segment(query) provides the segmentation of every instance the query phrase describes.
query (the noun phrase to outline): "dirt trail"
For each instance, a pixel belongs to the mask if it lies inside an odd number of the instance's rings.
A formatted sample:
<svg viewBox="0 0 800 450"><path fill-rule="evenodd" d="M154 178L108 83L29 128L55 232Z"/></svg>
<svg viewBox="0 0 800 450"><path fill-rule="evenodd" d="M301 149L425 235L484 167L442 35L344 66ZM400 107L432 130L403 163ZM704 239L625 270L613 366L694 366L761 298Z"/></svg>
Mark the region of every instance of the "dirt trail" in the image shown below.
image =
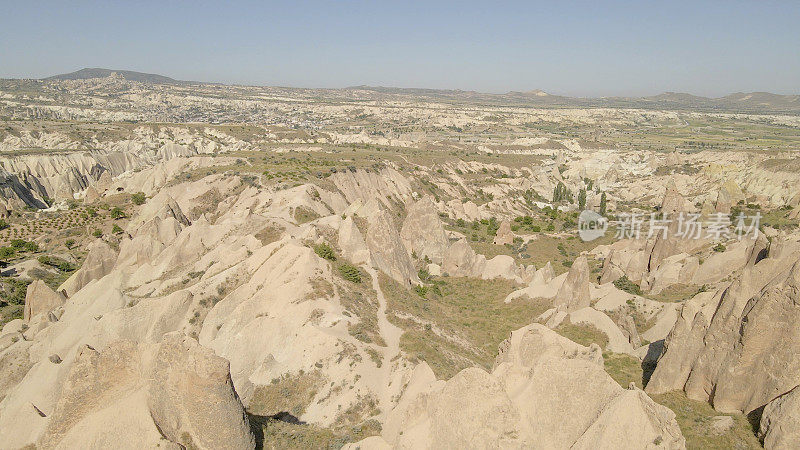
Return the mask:
<svg viewBox="0 0 800 450"><path fill-rule="evenodd" d="M386 316L387 303L378 281L378 272L373 268L364 266L365 271L372 277L372 287L376 291L378 302L377 320L379 331L387 345L383 350L383 363L381 368L384 373L383 379L390 384L392 377L392 373L394 364L392 360L400 353L400 338L403 333L403 330L389 322ZM385 413L391 410L392 405L391 390L387 387L385 393L380 400L381 406L381 410Z"/></svg>
<svg viewBox="0 0 800 450"><path fill-rule="evenodd" d="M378 325L380 333L387 345L384 351L384 357L386 364L400 352L399 346L400 338L403 332L400 328L389 322L386 316L387 303L378 281L378 273L374 268L368 267L364 267L372 278L372 288L376 291L379 304L377 314Z"/></svg>

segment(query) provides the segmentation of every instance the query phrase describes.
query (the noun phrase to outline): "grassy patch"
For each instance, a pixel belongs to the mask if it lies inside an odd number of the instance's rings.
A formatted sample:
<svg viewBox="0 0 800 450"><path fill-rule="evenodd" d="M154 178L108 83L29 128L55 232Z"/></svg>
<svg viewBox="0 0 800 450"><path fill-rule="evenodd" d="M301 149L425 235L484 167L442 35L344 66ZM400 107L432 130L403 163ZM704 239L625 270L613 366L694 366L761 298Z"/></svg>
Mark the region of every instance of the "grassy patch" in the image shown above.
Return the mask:
<svg viewBox="0 0 800 450"><path fill-rule="evenodd" d="M338 449L350 442L356 442L371 436L380 434L380 424L374 420L368 420L360 424L340 429L325 428L310 424L290 422L268 417L250 415L251 428L256 436L256 448L281 450L286 449Z"/></svg>
<svg viewBox="0 0 800 450"><path fill-rule="evenodd" d="M353 283L360 283L362 278L360 271L356 266L350 264L344 263L338 266L339 274L345 279Z"/></svg>
<svg viewBox="0 0 800 450"><path fill-rule="evenodd" d="M734 426L725 433L718 435L713 434L710 427L712 418L723 414L716 411L706 402L696 401L688 399L683 392L676 391L652 396L653 400L671 409L676 415L676 419L686 440L687 449L729 449L734 448L755 449L762 448L750 424L745 416L740 414L733 414Z"/></svg>
<svg viewBox="0 0 800 450"><path fill-rule="evenodd" d="M592 325L582 323L574 324L565 319L554 331L575 342L585 346L595 343L599 345L601 349L605 348L608 343L608 339L607 335Z"/></svg>
<svg viewBox="0 0 800 450"><path fill-rule="evenodd" d="M614 281L613 284L616 288L634 295L641 295L642 293L639 285L628 279L626 275L623 275L622 277Z"/></svg>
<svg viewBox="0 0 800 450"><path fill-rule="evenodd" d="M309 373L301 372L293 375L285 374L279 378L273 379L269 385L261 385L256 387L248 409L251 413L264 416L272 416L285 412L297 417L301 416L316 394L318 389L324 382L322 375L316 372Z"/></svg>
<svg viewBox="0 0 800 450"><path fill-rule="evenodd" d="M3 277L0 280L0 306L7 305L24 305L28 286L31 282L17 278Z"/></svg>
<svg viewBox="0 0 800 450"><path fill-rule="evenodd" d="M345 309L346 314L357 317L358 321L349 325L348 330L349 334L361 341L367 343L374 343L380 346L387 345L380 334L377 319L377 295L371 287L371 277L365 273L358 272L362 282L357 283L346 281L337 282L337 290L340 302Z"/></svg>
<svg viewBox="0 0 800 450"><path fill-rule="evenodd" d="M320 218L320 215L314 211L306 207L298 206L295 210L293 215L297 224L303 224Z"/></svg>
<svg viewBox="0 0 800 450"><path fill-rule="evenodd" d="M644 388L641 363L638 359L626 354L613 353L609 352L603 354L604 360L604 367L607 373L624 388L627 388L631 382L635 383L640 389Z"/></svg>
<svg viewBox="0 0 800 450"><path fill-rule="evenodd" d="M22 319L23 315L24 305L10 305L6 306L0 306L0 329L12 320L17 319Z"/></svg>
<svg viewBox="0 0 800 450"><path fill-rule="evenodd" d="M706 290L707 286L700 286L689 284L675 284L664 289L658 294L653 295L649 294L645 294L644 296L650 299L662 302L678 302L690 299L697 294Z"/></svg>
<svg viewBox="0 0 800 450"><path fill-rule="evenodd" d="M284 231L284 229L278 225L272 224L267 226L254 235L264 246L277 241L280 239Z"/></svg>
<svg viewBox="0 0 800 450"><path fill-rule="evenodd" d="M439 379L448 379L466 367L478 366L491 370L499 343L509 336L510 332L529 324L550 306L548 301L519 298L507 305L502 300L516 288L513 282L502 280L482 280L470 278L443 278L435 280L438 294L430 288L428 298L421 297L416 293L401 286L382 274L379 280L388 303L388 319L404 330L400 343L401 349L412 358L427 361Z"/></svg>

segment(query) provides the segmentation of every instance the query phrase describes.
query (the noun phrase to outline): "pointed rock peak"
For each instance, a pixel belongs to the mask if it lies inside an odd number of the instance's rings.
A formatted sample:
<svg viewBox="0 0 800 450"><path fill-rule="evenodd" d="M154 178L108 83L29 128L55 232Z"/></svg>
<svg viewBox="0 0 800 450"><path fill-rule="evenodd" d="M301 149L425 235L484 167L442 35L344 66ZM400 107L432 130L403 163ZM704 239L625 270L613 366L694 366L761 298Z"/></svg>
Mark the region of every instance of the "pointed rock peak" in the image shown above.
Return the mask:
<svg viewBox="0 0 800 450"><path fill-rule="evenodd" d="M414 253L420 258L428 257L433 262L440 264L449 244L448 239L435 204L429 196L425 196L408 208L408 213L403 223L400 234L409 253Z"/></svg>
<svg viewBox="0 0 800 450"><path fill-rule="evenodd" d="M585 256L579 256L573 263L569 271L565 280L554 299L554 308L564 307L568 313L585 307L590 306L589 275L589 269L587 260Z"/></svg>
<svg viewBox="0 0 800 450"><path fill-rule="evenodd" d="M41 280L36 280L28 286L26 294L23 315L23 321L28 322L35 316L42 313L46 313L57 307L62 305L66 299L63 294L55 292L46 284Z"/></svg>
<svg viewBox="0 0 800 450"><path fill-rule="evenodd" d="M551 264L549 260L545 265L545 266L540 269L543 275L543 278L547 281L551 280L554 276L554 272Z"/></svg>
<svg viewBox="0 0 800 450"><path fill-rule="evenodd" d="M663 200L662 199L661 211L671 215L684 210L684 199L678 190L676 185L674 179L670 178L667 184Z"/></svg>
<svg viewBox="0 0 800 450"><path fill-rule="evenodd" d="M515 235L511 229L511 223L507 220L503 220L500 225L496 233L495 239L493 241L495 245L501 245L512 244L514 239Z"/></svg>

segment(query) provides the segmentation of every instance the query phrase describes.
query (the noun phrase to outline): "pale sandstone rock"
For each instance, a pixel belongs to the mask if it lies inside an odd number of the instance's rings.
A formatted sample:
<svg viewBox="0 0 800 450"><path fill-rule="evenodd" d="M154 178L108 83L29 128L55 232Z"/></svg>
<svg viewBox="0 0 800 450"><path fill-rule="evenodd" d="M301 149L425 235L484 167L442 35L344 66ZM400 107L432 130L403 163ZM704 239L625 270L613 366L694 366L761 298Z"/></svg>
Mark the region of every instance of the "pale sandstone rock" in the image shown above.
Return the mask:
<svg viewBox="0 0 800 450"><path fill-rule="evenodd" d="M685 306L681 317L665 343L665 349L647 387L648 392L658 393L683 388L690 399L709 401L719 411L748 413L793 388L800 373L800 358L794 350L800 341L800 336L796 331L800 322L800 311L797 298L800 286L800 262L777 274L770 273L775 260L768 258L760 262L743 274L741 279L729 285L715 296L718 305L710 321L695 307L687 311L689 304ZM746 274L763 268L767 271L761 281ZM753 294L753 283L760 288Z"/></svg>
<svg viewBox="0 0 800 450"><path fill-rule="evenodd" d="M734 421L732 416L716 416L711 419L710 428L711 432L718 435L723 434L730 430L734 425Z"/></svg>
<svg viewBox="0 0 800 450"><path fill-rule="evenodd" d="M357 265L369 263L370 258L370 254L363 237L351 216L342 221L339 228L338 235L338 245L341 249L344 257Z"/></svg>
<svg viewBox="0 0 800 450"><path fill-rule="evenodd" d="M462 238L450 246L444 256L442 267L442 272L454 276L480 276L484 271L486 264L486 258L482 255L476 254L467 241Z"/></svg>
<svg viewBox="0 0 800 450"><path fill-rule="evenodd" d="M408 252L395 228L391 215L387 210L382 210L370 218L366 239L366 244L370 251L372 263L376 267L404 286L420 283Z"/></svg>
<svg viewBox="0 0 800 450"><path fill-rule="evenodd" d="M86 192L84 198L84 203L90 204L95 202L99 200L100 196L94 186L89 186L86 190Z"/></svg>
<svg viewBox="0 0 800 450"><path fill-rule="evenodd" d="M354 444L351 448L383 448L388 445L394 448L572 448L685 448L685 443L671 410L652 402L641 390L624 390L603 371L601 351L597 346L586 348L572 342L541 325L534 324L516 331L503 343L491 375L478 368L465 369L447 382L431 382L408 391L390 414L380 440L374 438Z"/></svg>
<svg viewBox="0 0 800 450"><path fill-rule="evenodd" d="M30 359L28 350L32 343L23 340L22 335L18 332L5 332L0 338L0 403L7 393L7 392L15 387L15 385L21 381L33 365L33 363Z"/></svg>
<svg viewBox="0 0 800 450"><path fill-rule="evenodd" d="M215 355L213 351L199 345L195 340L180 333L166 334L157 351L149 383L148 405L150 413L162 434L170 440L183 446L204 449L228 448L233 449L253 449L255 445L244 410L231 381L228 361Z"/></svg>
<svg viewBox="0 0 800 450"><path fill-rule="evenodd" d="M85 260L80 269L71 276L59 287L59 291L64 290L70 297L90 282L94 280L99 279L111 272L117 260L117 253L104 241L97 239L88 245L88 252Z"/></svg>
<svg viewBox="0 0 800 450"><path fill-rule="evenodd" d="M588 324L593 326L608 336L608 342L607 349L613 352L620 353L624 353L634 355L634 348L631 343L629 336L626 336L618 326L607 315L602 312L590 307L586 307L573 311L568 314L569 320L573 323L581 323Z"/></svg>
<svg viewBox="0 0 800 450"><path fill-rule="evenodd" d="M23 321L28 322L35 316L39 314L46 314L55 308L62 305L66 300L63 294L55 292L41 280L36 280L28 286L25 301L23 316Z"/></svg>
<svg viewBox="0 0 800 450"><path fill-rule="evenodd" d="M733 202L731 193L724 187L719 190L714 208L716 212L721 213L730 214L731 209Z"/></svg>
<svg viewBox="0 0 800 450"><path fill-rule="evenodd" d="M100 353L87 345L80 349L65 381L58 401L51 415L46 429L37 446L42 449L80 447L102 444L110 445L122 443L135 446L155 446L160 440L161 436L152 420L141 420L148 417L147 409L140 394L144 390L140 363L140 353L136 344L129 341L119 341ZM115 426L108 426L108 414L115 410L118 401L125 405L124 414L117 413Z"/></svg>
<svg viewBox="0 0 800 450"><path fill-rule="evenodd" d="M515 236L511 228L510 223L507 219L501 222L501 223L497 231L497 233L493 241L495 245L508 245L512 244Z"/></svg>
<svg viewBox="0 0 800 450"><path fill-rule="evenodd" d="M589 270L587 260L585 256L579 256L573 263L564 282L553 300L553 305L558 308L561 307L569 312L590 306L589 277Z"/></svg>
<svg viewBox="0 0 800 450"><path fill-rule="evenodd" d="M106 190L110 189L113 181L112 180L111 171L104 171L100 176L94 186L98 193L101 194L105 192Z"/></svg>
<svg viewBox="0 0 800 450"><path fill-rule="evenodd" d="M72 362L53 412L37 444L39 448L75 448L123 446L134 448L184 448L188 445L194 448L254 448L254 443L244 411L230 383L228 363L181 333L167 334L160 344L139 344L126 340L112 341L102 352L83 344Z"/></svg>
<svg viewBox="0 0 800 450"><path fill-rule="evenodd" d="M428 195L409 207L399 235L409 252L413 252L420 258L428 257L433 263L441 264L449 242L435 204Z"/></svg>
<svg viewBox="0 0 800 450"><path fill-rule="evenodd" d="M514 261L513 257L506 255L498 255L486 262L481 278L488 279L501 278L522 283L521 271Z"/></svg>
<svg viewBox="0 0 800 450"><path fill-rule="evenodd" d="M800 448L800 389L795 388L766 404L762 414L759 429L759 435L766 449L781 449Z"/></svg>

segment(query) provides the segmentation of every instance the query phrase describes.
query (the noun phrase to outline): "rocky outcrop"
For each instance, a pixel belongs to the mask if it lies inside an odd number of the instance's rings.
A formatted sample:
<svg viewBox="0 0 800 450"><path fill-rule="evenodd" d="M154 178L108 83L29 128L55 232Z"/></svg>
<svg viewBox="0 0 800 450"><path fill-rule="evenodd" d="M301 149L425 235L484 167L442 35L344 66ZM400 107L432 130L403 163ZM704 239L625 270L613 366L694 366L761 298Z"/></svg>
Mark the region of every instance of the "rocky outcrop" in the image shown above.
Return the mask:
<svg viewBox="0 0 800 450"><path fill-rule="evenodd" d="M84 197L84 202L88 204L94 203L95 202L99 200L100 196L98 192L95 188L94 186L89 186L86 190Z"/></svg>
<svg viewBox="0 0 800 450"><path fill-rule="evenodd" d="M342 252L342 256L349 260L353 263L357 265L368 263L370 259L370 254L363 237L360 231L356 225L352 217L348 217L341 222L338 232L338 245Z"/></svg>
<svg viewBox="0 0 800 450"><path fill-rule="evenodd" d="M103 171L94 186L98 193L101 194L110 189L113 181L110 171Z"/></svg>
<svg viewBox="0 0 800 450"><path fill-rule="evenodd" d="M476 254L469 244L463 237L462 239L452 244L445 253L441 271L451 276L470 277L478 277L482 275L486 266L486 258L482 255Z"/></svg>
<svg viewBox="0 0 800 450"><path fill-rule="evenodd" d="M159 159L163 160L167 160L172 159L178 157L186 157L193 156L197 154L197 150L171 142L164 145L158 150L156 154Z"/></svg>
<svg viewBox="0 0 800 450"><path fill-rule="evenodd" d="M100 352L85 344L80 348L67 374L58 400L37 446L43 449L60 448L117 447L121 445L133 448L187 448L210 449L221 448L252 449L255 445L244 410L233 389L228 369L228 362L181 333L166 334L159 345L138 344L128 340L114 341Z"/></svg>
<svg viewBox="0 0 800 450"><path fill-rule="evenodd" d="M380 170L369 170L359 169L338 171L330 177L349 204L360 200L365 204L370 200L377 200L385 209L394 207L389 199L399 202L404 203L410 199L412 190L409 180L396 170L388 167Z"/></svg>
<svg viewBox="0 0 800 450"><path fill-rule="evenodd" d="M421 258L428 257L433 263L441 264L449 242L442 223L438 215L437 209L431 198L426 196L408 208L408 212L401 229L400 235L407 249Z"/></svg>
<svg viewBox="0 0 800 450"><path fill-rule="evenodd" d="M402 398L388 416L380 440L363 441L352 446L409 448L685 448L685 443L672 411L653 402L644 392L634 388L624 390L603 371L601 351L596 345L588 348L572 342L541 325L534 324L513 332L510 338L502 343L491 374L479 368L465 369L447 382L435 381L425 364L418 366Z"/></svg>
<svg viewBox="0 0 800 450"><path fill-rule="evenodd" d="M135 234L142 225L155 218L166 219L174 219L181 225L185 226L190 224L188 218L184 215L183 211L174 198L165 192L162 192L147 201L138 214L132 219L127 228L130 234Z"/></svg>
<svg viewBox="0 0 800 450"><path fill-rule="evenodd" d="M28 285L27 289L23 314L23 321L28 322L35 316L39 314L46 314L55 308L62 305L66 300L63 294L55 292L41 280L37 280Z"/></svg>
<svg viewBox="0 0 800 450"><path fill-rule="evenodd" d="M687 209L685 205L685 200L676 187L674 180L670 179L665 192L659 212L668 219L671 219L668 225L666 236L659 232L646 251L648 255L647 270L652 272L656 270L662 260L670 256L680 253L685 250L686 244L695 239L687 239L677 238L676 235L679 231L679 222L677 219L681 213L685 213Z"/></svg>
<svg viewBox="0 0 800 450"><path fill-rule="evenodd" d="M36 446L42 449L104 447L115 447L121 445L143 448L156 446L162 442L157 426L150 417L146 405L143 370L140 363L141 354L137 345L130 341L118 341L102 351L98 351L86 345L80 348L63 384L60 395L44 432Z"/></svg>
<svg viewBox="0 0 800 450"><path fill-rule="evenodd" d="M168 439L186 448L215 449L223 448L240 449L253 449L255 445L244 410L231 381L228 361L215 355L212 350L202 347L195 340L180 333L166 334L159 346L153 364L149 385L148 405L151 416L161 432Z"/></svg>
<svg viewBox="0 0 800 450"><path fill-rule="evenodd" d="M48 197L55 200L69 200L92 185L107 172L107 177L147 166L153 162L132 153L100 150L72 152L67 151L44 155L24 155L0 160L0 198L4 198L37 208L46 207L43 200ZM98 192L101 193L105 190L97 187Z"/></svg>
<svg viewBox="0 0 800 450"><path fill-rule="evenodd" d="M720 289L709 300L701 294L684 306L679 319L666 340L662 355L647 387L648 392L659 393L682 388L689 398L711 402L714 408L722 412L751 412L795 387L800 376L800 357L795 350L800 343L800 297L800 262L793 262L789 269L782 269L790 255L780 255L774 248L771 256L744 270L737 280Z"/></svg>
<svg viewBox="0 0 800 450"><path fill-rule="evenodd" d="M374 266L406 287L420 282L408 252L395 228L391 214L385 210L381 210L369 218L368 230L366 234L366 244L370 251L372 261Z"/></svg>
<svg viewBox="0 0 800 450"><path fill-rule="evenodd" d="M732 207L741 201L745 200L745 196L740 187L732 180L728 180L720 187L715 205L715 212L730 213Z"/></svg>
<svg viewBox="0 0 800 450"><path fill-rule="evenodd" d="M800 389L794 387L791 391L773 400L766 405L761 416L759 435L766 449L781 449L800 448Z"/></svg>
<svg viewBox="0 0 800 450"><path fill-rule="evenodd" d="M88 252L85 260L81 268L77 271L60 286L59 291L64 290L69 297L94 280L101 278L111 272L117 260L117 253L104 241L97 239L88 245Z"/></svg>
<svg viewBox="0 0 800 450"><path fill-rule="evenodd" d="M496 245L508 245L512 244L515 236L511 228L509 220L504 220L500 225L498 229L495 237L493 243Z"/></svg>
<svg viewBox="0 0 800 450"><path fill-rule="evenodd" d="M585 256L579 256L573 263L564 282L558 291L553 301L553 306L568 312L570 312L590 306L589 277L589 269L587 260Z"/></svg>

